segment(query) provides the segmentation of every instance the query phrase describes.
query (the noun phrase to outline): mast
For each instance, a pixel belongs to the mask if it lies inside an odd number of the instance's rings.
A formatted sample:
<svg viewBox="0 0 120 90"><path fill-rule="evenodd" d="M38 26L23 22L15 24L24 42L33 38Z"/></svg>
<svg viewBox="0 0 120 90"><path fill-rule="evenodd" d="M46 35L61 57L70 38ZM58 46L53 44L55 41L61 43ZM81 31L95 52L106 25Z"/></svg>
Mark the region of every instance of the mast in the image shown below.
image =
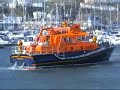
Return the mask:
<svg viewBox="0 0 120 90"><path fill-rule="evenodd" d="M70 2L70 17L72 14L72 0Z"/></svg>
<svg viewBox="0 0 120 90"><path fill-rule="evenodd" d="M94 25L93 26L95 31L95 14L96 16L95 11L95 2L94 4L94 9L93 7L94 11Z"/></svg>
<svg viewBox="0 0 120 90"><path fill-rule="evenodd" d="M23 3L23 18L24 30L25 32L25 28L26 16L26 1L24 0Z"/></svg>
<svg viewBox="0 0 120 90"><path fill-rule="evenodd" d="M81 28L83 24L82 23L82 8L80 3L80 15L81 13L80 18Z"/></svg>
<svg viewBox="0 0 120 90"><path fill-rule="evenodd" d="M64 15L63 13L64 17L63 15L65 21L65 15L66 17L65 12L65 8L66 10L65 5L65 3L63 1L63 5Z"/></svg>
<svg viewBox="0 0 120 90"><path fill-rule="evenodd" d="M119 20L119 16L118 18L119 14L119 5L118 7L119 4L117 2L117 31L119 27L118 28Z"/></svg>
<svg viewBox="0 0 120 90"><path fill-rule="evenodd" d="M58 17L59 17L58 14L58 6L56 2L56 25L57 27Z"/></svg>
<svg viewBox="0 0 120 90"><path fill-rule="evenodd" d="M79 8L79 22L80 20L80 16L81 10L79 6Z"/></svg>
<svg viewBox="0 0 120 90"><path fill-rule="evenodd" d="M43 8L44 6L43 11L44 14L43 19L43 28L45 25L45 16L46 18L45 9L45 0L43 0Z"/></svg>
<svg viewBox="0 0 120 90"><path fill-rule="evenodd" d="M52 26L52 18L53 8L50 12L50 26Z"/></svg>
<svg viewBox="0 0 120 90"><path fill-rule="evenodd" d="M2 13L3 19L5 17L3 5L2 3ZM4 24L3 28L5 32L5 21L4 19Z"/></svg>
<svg viewBox="0 0 120 90"><path fill-rule="evenodd" d="M87 23L87 27L88 25L88 12L87 7L85 7L86 15L85 15Z"/></svg>
<svg viewBox="0 0 120 90"><path fill-rule="evenodd" d="M13 20L14 17L14 10L15 6L14 8L14 3L13 1L10 5L10 15ZM14 28L14 19L10 25L12 26L13 30Z"/></svg>
<svg viewBox="0 0 120 90"><path fill-rule="evenodd" d="M110 15L110 30L112 30L112 26L111 15L111 7L109 5Z"/></svg>
<svg viewBox="0 0 120 90"><path fill-rule="evenodd" d="M72 14L72 0L70 2L70 17Z"/></svg>
<svg viewBox="0 0 120 90"><path fill-rule="evenodd" d="M101 4L100 2L100 6L101 14L101 32L102 30L102 11L103 9Z"/></svg>

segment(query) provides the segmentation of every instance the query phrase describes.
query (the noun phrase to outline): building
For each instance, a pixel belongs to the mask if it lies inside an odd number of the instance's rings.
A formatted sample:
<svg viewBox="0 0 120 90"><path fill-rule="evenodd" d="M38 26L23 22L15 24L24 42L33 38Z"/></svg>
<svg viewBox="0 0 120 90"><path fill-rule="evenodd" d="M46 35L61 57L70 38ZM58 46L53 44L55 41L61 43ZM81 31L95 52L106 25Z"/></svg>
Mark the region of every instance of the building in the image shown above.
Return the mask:
<svg viewBox="0 0 120 90"><path fill-rule="evenodd" d="M85 3L90 3L91 4L103 2L101 3L120 3L120 0L84 0Z"/></svg>

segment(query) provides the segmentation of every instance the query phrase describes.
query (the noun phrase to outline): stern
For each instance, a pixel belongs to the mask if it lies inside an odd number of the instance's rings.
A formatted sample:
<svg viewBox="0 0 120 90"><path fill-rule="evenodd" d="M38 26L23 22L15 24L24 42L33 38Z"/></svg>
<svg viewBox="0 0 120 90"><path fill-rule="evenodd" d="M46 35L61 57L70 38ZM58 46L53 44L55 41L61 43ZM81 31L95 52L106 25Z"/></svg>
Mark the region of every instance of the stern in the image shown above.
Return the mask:
<svg viewBox="0 0 120 90"><path fill-rule="evenodd" d="M10 62L14 64L17 63L18 66L22 66L24 63L24 66L30 66L30 67L34 66L35 63L33 57L28 55L20 54L21 55L16 54L12 54L10 57Z"/></svg>

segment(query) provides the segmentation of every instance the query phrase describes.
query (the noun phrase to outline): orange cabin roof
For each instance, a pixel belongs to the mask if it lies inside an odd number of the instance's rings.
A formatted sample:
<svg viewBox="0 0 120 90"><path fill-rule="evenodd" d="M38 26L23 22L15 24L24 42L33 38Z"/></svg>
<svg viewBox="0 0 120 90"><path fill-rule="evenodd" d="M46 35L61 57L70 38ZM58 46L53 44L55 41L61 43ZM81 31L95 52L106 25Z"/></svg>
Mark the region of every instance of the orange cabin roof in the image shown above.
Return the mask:
<svg viewBox="0 0 120 90"><path fill-rule="evenodd" d="M85 32L82 32L77 34L71 33L62 34L61 36L67 37L71 37L80 36L89 36L89 34Z"/></svg>
<svg viewBox="0 0 120 90"><path fill-rule="evenodd" d="M40 31L39 36L42 35L43 32L45 31L49 32L47 31L51 32L51 35L61 34L66 33L77 33L75 34L81 33L82 36L83 34L83 32L80 27L80 24L75 24L69 27L57 27L45 28ZM84 31L84 33L85 33L85 32Z"/></svg>

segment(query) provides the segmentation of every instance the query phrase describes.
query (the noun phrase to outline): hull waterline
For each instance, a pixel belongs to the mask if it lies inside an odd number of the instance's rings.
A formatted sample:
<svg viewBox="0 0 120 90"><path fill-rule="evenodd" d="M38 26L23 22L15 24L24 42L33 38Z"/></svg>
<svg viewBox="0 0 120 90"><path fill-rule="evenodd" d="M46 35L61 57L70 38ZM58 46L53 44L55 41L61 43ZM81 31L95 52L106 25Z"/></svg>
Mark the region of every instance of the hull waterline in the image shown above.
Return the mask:
<svg viewBox="0 0 120 90"><path fill-rule="evenodd" d="M77 58L76 56L70 57L68 57L69 55L72 55L73 53L73 52L71 53L67 53L67 56L60 56L56 54L49 54L33 55L31 56L23 54L17 55L19 54L14 54L10 56L10 60L12 64L13 62L13 65L16 61L19 66L21 66L24 62L25 64L23 65L28 66L36 67L39 66L44 66L59 65L63 65L74 64L78 64L93 63L107 61L109 60L111 54L115 47L111 47L111 48L106 49L99 52L95 52L95 53L88 55L87 52L84 56L84 53L82 57L77 55ZM77 54L79 53L77 52L75 53L75 51L74 54ZM62 53L61 55L63 55Z"/></svg>

